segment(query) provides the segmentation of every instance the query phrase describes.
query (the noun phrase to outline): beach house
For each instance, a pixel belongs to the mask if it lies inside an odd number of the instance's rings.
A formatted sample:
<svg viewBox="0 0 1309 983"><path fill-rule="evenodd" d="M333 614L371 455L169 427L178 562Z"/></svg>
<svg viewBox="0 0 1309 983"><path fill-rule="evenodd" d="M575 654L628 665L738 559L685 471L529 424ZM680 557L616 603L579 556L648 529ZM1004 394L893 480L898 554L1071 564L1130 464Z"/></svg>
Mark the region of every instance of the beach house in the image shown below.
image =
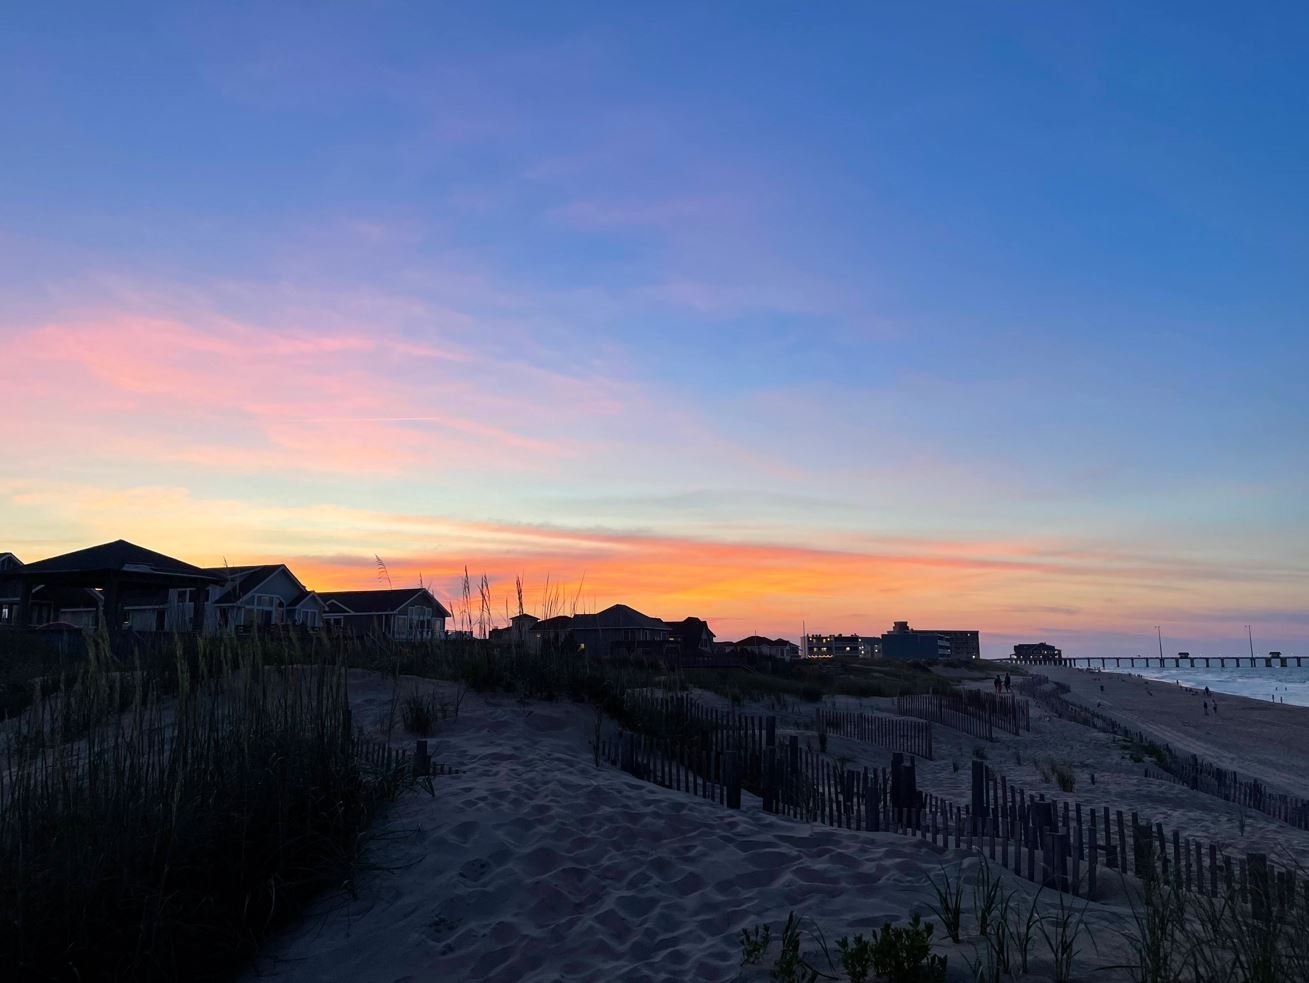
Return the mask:
<svg viewBox="0 0 1309 983"><path fill-rule="evenodd" d="M541 619L526 613L521 613L512 617L508 626L491 629L488 633L488 641L499 644L506 644L518 650L529 651L540 650L540 634L533 633L532 629Z"/></svg>
<svg viewBox="0 0 1309 983"><path fill-rule="evenodd" d="M800 650L798 645L783 638L770 638L759 635L751 635L732 643L726 643L726 650L746 657L782 659L787 660L800 658Z"/></svg>
<svg viewBox="0 0 1309 983"><path fill-rule="evenodd" d="M207 571L222 578L222 583L210 588L204 625L207 631L242 631L264 627L293 626L313 631L322 626L326 605L319 595L306 587L284 563L211 568Z"/></svg>
<svg viewBox="0 0 1309 983"><path fill-rule="evenodd" d="M200 629L204 610L203 597L218 578L198 567L120 539L27 564L8 553L8 569L3 571L6 622L13 627L28 628L59 621L90 628L101 621L111 629L127 627L143 631Z"/></svg>
<svg viewBox="0 0 1309 983"><path fill-rule="evenodd" d="M324 604L324 623L332 630L360 636L379 636L397 640L420 640L441 639L445 637L445 623L450 613L425 586L413 588L320 592L319 596Z"/></svg>
<svg viewBox="0 0 1309 983"><path fill-rule="evenodd" d="M29 599L29 626L37 627L55 624L88 629L96 627L100 613L101 597L94 589L37 584L32 587ZM12 552L0 552L0 627L16 626L23 593L22 580L15 574L26 565Z"/></svg>

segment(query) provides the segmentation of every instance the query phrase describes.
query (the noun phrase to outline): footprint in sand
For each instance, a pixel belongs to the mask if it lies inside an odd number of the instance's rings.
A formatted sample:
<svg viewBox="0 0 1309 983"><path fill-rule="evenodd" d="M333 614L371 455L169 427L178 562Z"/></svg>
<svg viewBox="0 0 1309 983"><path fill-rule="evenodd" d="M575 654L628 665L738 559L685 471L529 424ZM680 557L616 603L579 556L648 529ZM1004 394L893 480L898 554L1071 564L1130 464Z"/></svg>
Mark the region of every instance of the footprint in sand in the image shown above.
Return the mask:
<svg viewBox="0 0 1309 983"><path fill-rule="evenodd" d="M476 883L483 879L493 866L485 858L475 858L462 865L459 871L459 877L472 883Z"/></svg>
<svg viewBox="0 0 1309 983"><path fill-rule="evenodd" d="M429 933L436 939L446 938L461 926L462 922L458 917L443 913L437 915L428 925Z"/></svg>

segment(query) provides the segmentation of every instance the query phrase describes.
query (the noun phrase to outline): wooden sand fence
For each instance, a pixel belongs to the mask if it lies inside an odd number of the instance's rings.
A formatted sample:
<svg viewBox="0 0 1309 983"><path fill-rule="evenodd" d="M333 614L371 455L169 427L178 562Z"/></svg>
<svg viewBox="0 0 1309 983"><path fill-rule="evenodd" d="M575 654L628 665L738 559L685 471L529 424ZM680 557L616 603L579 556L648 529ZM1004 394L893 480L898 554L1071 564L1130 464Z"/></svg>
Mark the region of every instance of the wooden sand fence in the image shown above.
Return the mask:
<svg viewBox="0 0 1309 983"><path fill-rule="evenodd" d="M815 731L837 734L867 743L933 760L933 738L931 722L877 715L820 707L814 712L813 727Z"/></svg>
<svg viewBox="0 0 1309 983"><path fill-rule="evenodd" d="M796 734L779 743L774 717L764 719L762 754L757 772L751 773L740 750L697 746L691 736L655 736L627 731L601 742L597 755L608 763L656 785L700 796L729 808L742 809L742 790L755 794L763 812L796 820L858 831L895 833L915 837L943 847L976 851L1026 879L1076 896L1094 897L1106 871L1144 880L1162 878L1184 891L1251 905L1264 912L1309 904L1309 880L1297 881L1297 871L1274 868L1262 852L1234 858L1210 842L1182 835L1135 813L1052 801L1014 785L980 760L972 761L972 800L965 806L917 789L914 760L896 752L889 769L850 768L800 745Z"/></svg>
<svg viewBox="0 0 1309 983"><path fill-rule="evenodd" d="M1005 696L979 691L970 691L960 694L901 695L896 697L896 713L928 720L985 740L994 740L994 729L998 728L1016 736L1025 730L1030 730L1030 708L1027 701L1011 695Z"/></svg>
<svg viewBox="0 0 1309 983"><path fill-rule="evenodd" d="M1295 796L1271 790L1259 781L1241 776L1238 772L1222 768L1193 755L1190 760L1182 760L1174 755L1162 769L1173 781L1191 788L1261 813L1298 829L1309 830L1309 801Z"/></svg>
<svg viewBox="0 0 1309 983"><path fill-rule="evenodd" d="M996 859L994 840L1000 840L1002 860L1006 841L1026 853L1026 877L1035 881L1036 851L1041 854L1042 883L1094 897L1101 868L1143 879L1162 878L1180 890L1215 899L1222 897L1243 903L1274 905L1286 911L1298 903L1309 905L1309 879L1297 884L1297 870L1272 867L1265 853L1251 852L1235 858L1211 842L1184 835L1176 828L1166 832L1163 824L1133 812L1086 807L1081 802L1054 802L1014 786L979 760L973 762L972 800L966 812L987 843L991 858ZM1018 866L1016 857L1014 872L1024 873Z"/></svg>
<svg viewBox="0 0 1309 983"><path fill-rule="evenodd" d="M417 740L412 751L396 748L386 742L368 739L356 733L352 738L353 748L365 771L376 777L434 777L460 774L457 770L442 763L433 762L430 755L429 742L424 739Z"/></svg>
<svg viewBox="0 0 1309 983"><path fill-rule="evenodd" d="M1170 781L1258 812L1298 829L1309 830L1309 800L1270 789L1265 784L1229 769L1222 768L1194 755L1189 760L1178 757L1167 743L1161 745L1143 731L1131 729L1109 715L1066 699L1069 687L1036 673L1020 681L1019 686L1028 695L1056 716L1145 745L1154 745L1164 751L1145 767L1146 777Z"/></svg>
<svg viewBox="0 0 1309 983"><path fill-rule="evenodd" d="M624 704L633 730L659 737L694 737L699 749L719 752L736 751L740 757L745 779L751 785L758 784L770 728L776 732L776 716L744 714L734 709L723 709L706 706L687 694L671 694L642 690L627 693ZM819 707L810 718L801 718L818 733L836 733L894 751L930 758L934 749L931 723Z"/></svg>

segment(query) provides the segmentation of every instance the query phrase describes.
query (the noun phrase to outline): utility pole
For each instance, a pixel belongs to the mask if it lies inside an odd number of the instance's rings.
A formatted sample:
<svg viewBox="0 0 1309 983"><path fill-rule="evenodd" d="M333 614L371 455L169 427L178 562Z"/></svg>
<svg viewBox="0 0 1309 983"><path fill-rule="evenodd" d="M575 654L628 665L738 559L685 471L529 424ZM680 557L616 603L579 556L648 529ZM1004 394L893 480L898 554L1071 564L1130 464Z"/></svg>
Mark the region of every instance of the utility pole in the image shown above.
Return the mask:
<svg viewBox="0 0 1309 983"><path fill-rule="evenodd" d="M1252 638L1252 626L1248 624L1246 625L1249 643L1249 649L1251 658L1253 661L1254 657Z"/></svg>

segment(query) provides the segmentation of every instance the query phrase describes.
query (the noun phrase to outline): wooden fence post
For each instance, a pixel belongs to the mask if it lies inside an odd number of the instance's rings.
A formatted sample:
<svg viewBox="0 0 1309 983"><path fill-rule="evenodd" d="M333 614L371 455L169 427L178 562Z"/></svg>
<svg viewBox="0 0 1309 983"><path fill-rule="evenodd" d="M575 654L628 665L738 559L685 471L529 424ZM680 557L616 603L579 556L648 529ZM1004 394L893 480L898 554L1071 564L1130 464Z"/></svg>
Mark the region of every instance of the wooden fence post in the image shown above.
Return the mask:
<svg viewBox="0 0 1309 983"><path fill-rule="evenodd" d="M980 832L978 824L984 820L986 814L985 791L985 763L975 757L972 761L971 778L971 800L970 823L974 833Z"/></svg>
<svg viewBox="0 0 1309 983"><path fill-rule="evenodd" d="M726 793L726 807L740 810L741 804L740 765L738 752L734 750L725 751L724 762Z"/></svg>
<svg viewBox="0 0 1309 983"><path fill-rule="evenodd" d="M1246 861L1247 876L1249 887L1249 897L1252 916L1259 921L1269 921L1271 917L1271 906L1272 898L1270 893L1269 872L1266 855L1262 853L1248 853Z"/></svg>
<svg viewBox="0 0 1309 983"><path fill-rule="evenodd" d="M430 775L430 761L428 741L420 738L416 743L412 764L414 777L424 777Z"/></svg>

